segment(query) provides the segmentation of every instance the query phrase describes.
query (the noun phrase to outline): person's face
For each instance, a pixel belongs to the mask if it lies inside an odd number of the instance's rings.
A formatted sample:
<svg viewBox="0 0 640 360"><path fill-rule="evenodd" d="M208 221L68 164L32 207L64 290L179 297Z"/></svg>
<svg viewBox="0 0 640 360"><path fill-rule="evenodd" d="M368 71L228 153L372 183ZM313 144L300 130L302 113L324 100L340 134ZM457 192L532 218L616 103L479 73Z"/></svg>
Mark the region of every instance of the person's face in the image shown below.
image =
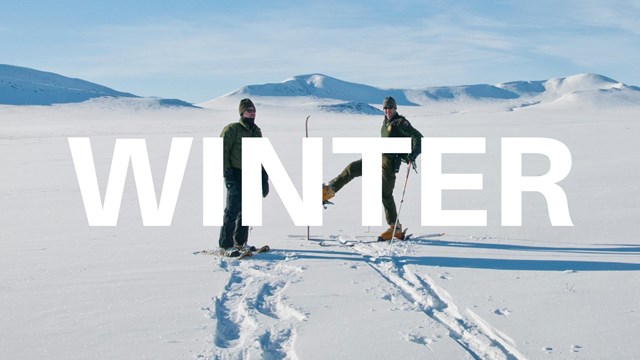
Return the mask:
<svg viewBox="0 0 640 360"><path fill-rule="evenodd" d="M393 107L384 107L383 110L387 119L391 119L395 114L396 113L396 109Z"/></svg>
<svg viewBox="0 0 640 360"><path fill-rule="evenodd" d="M249 107L251 108L247 108L243 113L242 116L246 118L255 118L256 114L256 109L252 107Z"/></svg>

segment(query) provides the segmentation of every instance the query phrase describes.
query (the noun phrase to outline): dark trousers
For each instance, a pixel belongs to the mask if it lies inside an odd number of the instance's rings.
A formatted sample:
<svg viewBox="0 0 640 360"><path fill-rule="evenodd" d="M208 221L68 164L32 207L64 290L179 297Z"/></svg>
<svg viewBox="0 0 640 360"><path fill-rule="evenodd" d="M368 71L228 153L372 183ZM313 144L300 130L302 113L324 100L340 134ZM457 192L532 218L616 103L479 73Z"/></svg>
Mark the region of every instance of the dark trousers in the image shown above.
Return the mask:
<svg viewBox="0 0 640 360"><path fill-rule="evenodd" d="M242 226L242 197L241 180L242 176L241 170L237 169L233 169L233 179L225 179L225 184L227 191L227 196L226 205L223 218L223 224L220 230L219 246L226 249L236 245L241 246L247 243L249 226Z"/></svg>
<svg viewBox="0 0 640 360"><path fill-rule="evenodd" d="M385 217L388 225L394 225L397 218L397 210L393 196L393 192L395 184L396 176L399 166L399 158L395 156L382 155L382 201L385 211ZM351 163L344 169L342 173L332 180L332 184L335 192L338 192L339 190L353 179L362 175L362 160L358 160Z"/></svg>

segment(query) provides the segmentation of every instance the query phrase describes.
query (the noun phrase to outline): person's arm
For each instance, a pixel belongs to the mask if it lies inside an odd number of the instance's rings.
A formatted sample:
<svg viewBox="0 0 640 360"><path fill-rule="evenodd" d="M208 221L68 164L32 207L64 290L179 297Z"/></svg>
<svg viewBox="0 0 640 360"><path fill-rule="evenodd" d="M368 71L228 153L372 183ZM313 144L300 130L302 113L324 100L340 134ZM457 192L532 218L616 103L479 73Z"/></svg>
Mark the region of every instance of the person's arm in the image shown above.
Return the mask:
<svg viewBox="0 0 640 360"><path fill-rule="evenodd" d="M235 129L231 126L226 126L223 130L220 136L223 138L223 174L225 182L225 186L229 189L235 185L235 179L231 165L231 153L234 141L235 135Z"/></svg>
<svg viewBox="0 0 640 360"><path fill-rule="evenodd" d="M405 137L411 137L411 152L407 155L408 160L413 163L418 156L421 152L421 146L422 134L410 124L408 120L404 119L400 122L399 126L401 133Z"/></svg>

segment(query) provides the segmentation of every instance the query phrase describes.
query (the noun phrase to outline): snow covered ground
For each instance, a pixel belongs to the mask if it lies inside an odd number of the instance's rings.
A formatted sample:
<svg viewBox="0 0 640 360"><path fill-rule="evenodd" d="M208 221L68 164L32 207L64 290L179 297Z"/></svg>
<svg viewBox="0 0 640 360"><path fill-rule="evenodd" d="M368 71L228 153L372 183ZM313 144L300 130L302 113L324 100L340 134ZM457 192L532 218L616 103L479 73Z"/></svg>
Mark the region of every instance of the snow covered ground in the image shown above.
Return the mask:
<svg viewBox="0 0 640 360"><path fill-rule="evenodd" d="M207 109L152 107L142 99L98 99L83 103L47 106L0 106L0 298L0 359L115 359L254 358L277 359L634 359L640 356L637 334L640 329L640 244L637 238L640 215L639 110L633 92L574 91L524 107L463 99L456 102L425 100L423 106L400 105L399 112L428 137L486 137L486 154L444 156L444 172L483 173L483 191L446 191L442 202L445 209L487 209L488 227L421 227L420 222L420 175L411 174L400 219L415 239L393 245L367 242L383 228L361 226L361 179L348 184L335 198L335 204L324 211L324 226L311 228L312 240L305 240L306 228L294 226L274 187L264 202L264 226L251 229L250 244L270 244L273 251L241 261L191 253L216 246L219 227L202 227L202 137L218 136L223 126L236 119L238 94L206 104ZM147 141L156 191L159 197L172 136L195 138L171 227L143 227L133 177L129 172L117 227L89 227L66 137L74 136L90 136L102 194L106 188L115 138L143 138ZM523 196L523 227L500 226L500 139L504 137L548 137L562 141L572 151L572 172L561 184L568 198L573 227L551 227L544 197L534 193ZM323 179L329 180L358 155L332 154L331 137L378 136L382 116L320 111L317 99L256 97L257 121L273 145L297 187L301 185L300 147L305 117L310 114L310 136L324 138ZM543 174L549 167L547 158L526 155L524 174ZM361 242L345 247L341 241L356 239Z"/></svg>

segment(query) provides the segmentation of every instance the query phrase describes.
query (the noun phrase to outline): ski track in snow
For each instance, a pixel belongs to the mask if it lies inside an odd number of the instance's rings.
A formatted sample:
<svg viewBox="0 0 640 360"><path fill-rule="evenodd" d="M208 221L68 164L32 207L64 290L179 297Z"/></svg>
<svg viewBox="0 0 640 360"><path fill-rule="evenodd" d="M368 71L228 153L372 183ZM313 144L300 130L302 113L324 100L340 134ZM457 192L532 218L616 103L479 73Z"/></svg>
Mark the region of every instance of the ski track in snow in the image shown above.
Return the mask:
<svg viewBox="0 0 640 360"><path fill-rule="evenodd" d="M239 260L223 258L217 259L219 268L229 273L229 278L222 292L213 299L213 307L203 309L210 318L216 321L213 337L213 348L198 356L202 359L242 359L249 358L272 359L298 359L294 349L297 324L308 317L305 313L286 303L284 292L288 285L302 280L303 265L292 265L292 259L276 253L264 254L265 259L249 259ZM394 289L394 293L386 293L383 298L392 302L395 298L403 299L413 305L413 309L427 316L447 329L449 336L467 352L471 358L493 360L517 360L525 358L516 348L513 340L467 308L465 315L460 311L451 295L428 276L415 273L403 260L413 249L410 241L393 244L362 241L354 237L330 236L325 241L349 250L362 257L366 264ZM421 344L430 349L431 340L412 334L404 334L407 341ZM318 244L330 247L324 241Z"/></svg>
<svg viewBox="0 0 640 360"><path fill-rule="evenodd" d="M244 359L248 358L267 359L298 359L293 347L296 337L296 325L308 317L304 313L287 304L284 290L292 283L300 281L304 267L291 265L287 258L283 260L279 257L278 261L263 261L259 259L245 259L241 260L222 258L218 259L218 266L229 274L229 279L221 294L213 298L213 307L203 308L207 316L216 321L213 337L214 348L198 356L201 359ZM271 257L279 255L273 254L265 254L260 256Z"/></svg>
<svg viewBox="0 0 640 360"><path fill-rule="evenodd" d="M449 293L434 282L429 276L416 274L407 266L402 264L401 258L406 255L411 246L411 242L406 242L401 245L385 243L358 243L345 247L361 256L371 268L396 289L397 294L416 306L418 310L445 327L449 332L449 336L461 346L475 359L488 359L492 360L505 359L526 359L523 355L518 352L513 341L505 334L494 328L479 316L467 309L467 317L461 313ZM408 337L408 341L417 341L411 337Z"/></svg>

